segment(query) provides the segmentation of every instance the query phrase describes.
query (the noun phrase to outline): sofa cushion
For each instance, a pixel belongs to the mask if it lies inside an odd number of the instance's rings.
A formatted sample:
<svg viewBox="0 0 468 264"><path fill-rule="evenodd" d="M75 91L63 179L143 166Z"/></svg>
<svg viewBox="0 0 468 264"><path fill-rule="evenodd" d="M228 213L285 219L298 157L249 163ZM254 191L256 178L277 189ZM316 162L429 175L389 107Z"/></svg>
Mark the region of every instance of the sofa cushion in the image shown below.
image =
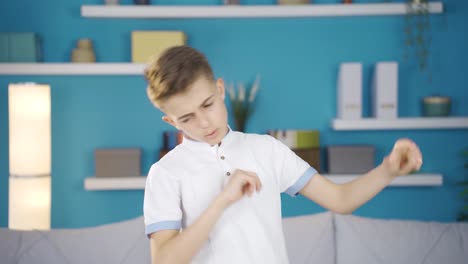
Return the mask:
<svg viewBox="0 0 468 264"><path fill-rule="evenodd" d="M335 258L334 235L332 214L329 212L310 215L286 218L283 219L283 228L289 260L290 264L316 263L325 264L335 264Z"/></svg>
<svg viewBox="0 0 468 264"><path fill-rule="evenodd" d="M0 228L0 256L1 263L10 264L17 263L16 261L16 257L17 251L19 248L21 241L21 232L19 231L15 231L4 228Z"/></svg>
<svg viewBox="0 0 468 264"><path fill-rule="evenodd" d="M150 263L150 253L149 242L144 233L144 227L143 218L141 217L135 219L88 228L70 229L56 229L49 231L16 231L4 229L0 229L0 243L1 247L2 263L37 264L45 264L62 263L66 264L83 263ZM8 261L3 262L3 254L5 250ZM4 232L8 237L3 237Z"/></svg>
<svg viewBox="0 0 468 264"><path fill-rule="evenodd" d="M396 263L403 264L437 264L443 263L458 264L466 264L468 257L468 224L458 223L447 223L400 220L373 219L350 215L335 215L336 249L337 264L387 263L392 264Z"/></svg>

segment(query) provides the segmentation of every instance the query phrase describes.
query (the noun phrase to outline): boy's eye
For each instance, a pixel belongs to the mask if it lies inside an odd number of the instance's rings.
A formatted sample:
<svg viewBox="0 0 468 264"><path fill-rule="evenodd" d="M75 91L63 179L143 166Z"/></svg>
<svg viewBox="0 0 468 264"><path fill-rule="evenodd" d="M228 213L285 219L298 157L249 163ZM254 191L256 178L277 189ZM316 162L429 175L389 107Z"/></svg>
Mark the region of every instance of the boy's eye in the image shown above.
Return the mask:
<svg viewBox="0 0 468 264"><path fill-rule="evenodd" d="M189 118L181 120L182 123L186 123L191 119Z"/></svg>
<svg viewBox="0 0 468 264"><path fill-rule="evenodd" d="M205 108L209 107L214 103L208 103L210 104L205 104L204 106Z"/></svg>

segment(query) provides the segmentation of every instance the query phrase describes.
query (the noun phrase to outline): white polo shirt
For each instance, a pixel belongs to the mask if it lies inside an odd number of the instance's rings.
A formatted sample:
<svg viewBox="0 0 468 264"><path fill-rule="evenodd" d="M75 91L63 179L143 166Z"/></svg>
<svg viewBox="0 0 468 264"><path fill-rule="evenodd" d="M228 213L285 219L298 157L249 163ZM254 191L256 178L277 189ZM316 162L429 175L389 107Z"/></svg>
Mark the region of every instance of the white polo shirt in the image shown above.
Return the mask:
<svg viewBox="0 0 468 264"><path fill-rule="evenodd" d="M269 135L247 134L230 130L219 145L211 146L206 143L194 141L184 138L183 142L152 166L147 177L144 200L144 216L147 235L161 230L174 229L183 229L191 225L210 204L221 191L235 169L239 169L256 172L262 183L262 190L250 197L245 196L226 209L212 230L207 241L191 263L218 264L278 263L283 264L288 262L282 227L281 200L280 193L285 192L294 197L317 171L282 143Z"/></svg>

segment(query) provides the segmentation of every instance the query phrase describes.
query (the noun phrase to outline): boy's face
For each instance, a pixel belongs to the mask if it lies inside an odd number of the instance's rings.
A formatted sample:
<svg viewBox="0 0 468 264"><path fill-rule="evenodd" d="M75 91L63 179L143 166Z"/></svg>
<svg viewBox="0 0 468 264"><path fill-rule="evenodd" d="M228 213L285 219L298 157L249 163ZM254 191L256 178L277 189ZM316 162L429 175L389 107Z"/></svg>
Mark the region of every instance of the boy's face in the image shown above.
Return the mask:
<svg viewBox="0 0 468 264"><path fill-rule="evenodd" d="M227 122L227 110L224 101L225 96L224 83L221 78L216 81L208 79L204 77L200 77L183 93L177 94L169 98L162 104L161 108L165 114L162 119L179 130L183 131L187 137L197 141L205 142L211 145L217 144L221 141L228 131Z"/></svg>

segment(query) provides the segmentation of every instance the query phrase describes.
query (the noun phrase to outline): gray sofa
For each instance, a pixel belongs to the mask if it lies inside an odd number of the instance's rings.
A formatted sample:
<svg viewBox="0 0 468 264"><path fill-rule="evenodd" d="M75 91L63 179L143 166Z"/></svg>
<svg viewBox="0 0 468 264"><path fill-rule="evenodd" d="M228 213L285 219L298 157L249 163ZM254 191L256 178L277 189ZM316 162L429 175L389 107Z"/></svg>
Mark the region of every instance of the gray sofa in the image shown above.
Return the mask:
<svg viewBox="0 0 468 264"><path fill-rule="evenodd" d="M291 264L304 263L337 264L386 263L397 264L422 264L431 263L464 264L468 263L468 224L376 219L347 215L340 215L327 212L317 214L283 219L285 238ZM150 263L149 243L144 234L143 218L139 217L131 220L94 227L77 229L57 229L50 231L16 231L0 228L0 264L45 264L62 263L66 264L99 263Z"/></svg>

